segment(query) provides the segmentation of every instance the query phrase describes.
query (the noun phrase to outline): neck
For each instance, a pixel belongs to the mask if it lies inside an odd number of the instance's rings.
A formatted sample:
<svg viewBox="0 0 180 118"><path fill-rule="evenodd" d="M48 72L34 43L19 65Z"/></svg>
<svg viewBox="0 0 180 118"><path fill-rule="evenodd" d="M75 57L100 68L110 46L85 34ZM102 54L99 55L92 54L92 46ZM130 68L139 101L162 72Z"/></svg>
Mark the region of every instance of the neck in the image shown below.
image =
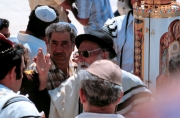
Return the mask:
<svg viewBox="0 0 180 118"><path fill-rule="evenodd" d="M30 31L28 30L27 29L25 33L31 35L44 41L45 41L44 38L45 37L38 37Z"/></svg>
<svg viewBox="0 0 180 118"><path fill-rule="evenodd" d="M65 75L67 78L69 75L69 63L67 63L58 65L57 64L57 68L61 70Z"/></svg>
<svg viewBox="0 0 180 118"><path fill-rule="evenodd" d="M99 113L104 114L115 114L115 108L114 104L111 104L111 105L100 107L89 105L88 106L84 105L83 106L85 112Z"/></svg>

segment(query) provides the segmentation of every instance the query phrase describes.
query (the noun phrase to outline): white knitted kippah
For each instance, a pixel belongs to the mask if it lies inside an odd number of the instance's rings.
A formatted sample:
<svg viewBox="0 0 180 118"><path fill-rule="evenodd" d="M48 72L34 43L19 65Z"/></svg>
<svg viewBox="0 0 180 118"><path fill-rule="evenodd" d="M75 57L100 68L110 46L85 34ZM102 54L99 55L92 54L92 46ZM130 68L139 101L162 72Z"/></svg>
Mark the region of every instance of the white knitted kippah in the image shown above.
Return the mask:
<svg viewBox="0 0 180 118"><path fill-rule="evenodd" d="M35 13L36 17L45 22L51 22L55 20L56 18L56 12L51 8L47 6L39 6L41 7L37 7L35 11Z"/></svg>

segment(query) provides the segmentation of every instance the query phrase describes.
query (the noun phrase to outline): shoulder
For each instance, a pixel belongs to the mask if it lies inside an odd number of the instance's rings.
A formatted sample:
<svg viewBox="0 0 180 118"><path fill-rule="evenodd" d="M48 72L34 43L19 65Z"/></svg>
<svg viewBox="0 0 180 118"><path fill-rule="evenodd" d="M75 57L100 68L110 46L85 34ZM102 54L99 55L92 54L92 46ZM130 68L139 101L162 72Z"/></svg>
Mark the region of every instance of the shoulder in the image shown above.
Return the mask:
<svg viewBox="0 0 180 118"><path fill-rule="evenodd" d="M122 71L122 84L124 92L126 92L130 91L128 92L137 91L135 92L139 91L144 92L142 91L146 92L151 93L150 91L145 84L139 77L132 74L123 70Z"/></svg>
<svg viewBox="0 0 180 118"><path fill-rule="evenodd" d="M122 70L122 81L126 82L130 82L131 84L135 84L140 85L138 84L145 85L143 81L137 76L133 74L131 74L131 73L124 70Z"/></svg>
<svg viewBox="0 0 180 118"><path fill-rule="evenodd" d="M21 100L13 102L11 103L13 104L9 104L6 108L3 109L5 110L2 110L1 115L2 116L10 118L17 117L17 118L19 117L32 116L39 117L40 115L34 104L27 98L23 96L17 95L15 97L14 95L14 99L16 97L22 98L20 99L24 99L26 100Z"/></svg>

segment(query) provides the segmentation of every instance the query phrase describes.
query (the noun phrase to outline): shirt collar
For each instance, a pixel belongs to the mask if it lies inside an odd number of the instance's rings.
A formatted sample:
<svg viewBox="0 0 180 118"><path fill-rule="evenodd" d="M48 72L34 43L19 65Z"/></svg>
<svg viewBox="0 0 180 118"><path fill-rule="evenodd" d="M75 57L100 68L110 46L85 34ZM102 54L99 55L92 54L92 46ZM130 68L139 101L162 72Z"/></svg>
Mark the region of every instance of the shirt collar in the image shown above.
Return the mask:
<svg viewBox="0 0 180 118"><path fill-rule="evenodd" d="M73 76L75 74L75 70L76 64L70 60L69 63L69 67L68 71L69 69L68 76L68 77ZM51 66L50 70L57 70L55 69L59 70L60 73L64 74L54 63L50 57L51 62Z"/></svg>

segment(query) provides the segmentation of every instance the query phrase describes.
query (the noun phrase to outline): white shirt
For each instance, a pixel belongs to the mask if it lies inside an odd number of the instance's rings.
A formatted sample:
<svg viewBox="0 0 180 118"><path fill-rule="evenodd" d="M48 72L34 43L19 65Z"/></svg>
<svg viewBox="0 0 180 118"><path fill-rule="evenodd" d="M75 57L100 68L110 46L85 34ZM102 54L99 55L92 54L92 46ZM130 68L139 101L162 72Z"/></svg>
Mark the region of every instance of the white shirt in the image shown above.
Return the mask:
<svg viewBox="0 0 180 118"><path fill-rule="evenodd" d="M49 90L50 98L51 96L51 103L49 117L52 118L74 118L78 115L79 101L79 92L81 81L81 80L77 78L77 75L75 75L69 78L65 81L58 87L53 90ZM120 105L118 108L118 113L123 115L123 114L127 113L133 109L137 104L142 104L148 101L151 96L151 92L147 89L145 85L140 79L140 78L132 74L122 70L122 85L124 93L124 95L119 103ZM128 100L129 98L130 100L130 101Z"/></svg>
<svg viewBox="0 0 180 118"><path fill-rule="evenodd" d="M108 19L104 25L102 29L109 33L113 38L114 46L114 50L116 51L117 55L118 64L120 67L121 55L121 51L124 44L122 59L122 69L127 71L129 72L133 72L134 68L134 46L133 29L133 16L130 14L128 21L127 30L125 33L126 25L127 15L124 15L112 18L113 19ZM125 41L126 38L126 43Z"/></svg>
<svg viewBox="0 0 180 118"><path fill-rule="evenodd" d="M117 114L106 114L92 113L91 113L86 112L82 113L75 118L125 118L121 115Z"/></svg>
<svg viewBox="0 0 180 118"><path fill-rule="evenodd" d="M38 49L41 48L42 48L43 53L46 54L47 50L46 44L45 41L42 40L31 35L19 32L17 36L17 40L16 41L16 37L10 37L9 40L13 41L11 42L16 42L21 44L28 49L29 53L29 58L30 60L29 65L33 63L33 59L38 53Z"/></svg>
<svg viewBox="0 0 180 118"><path fill-rule="evenodd" d="M34 104L27 101L20 101L13 103L9 105L5 108L2 111L2 108L6 102L10 99L18 96L23 97L24 97L26 96L19 95L13 92L13 91L6 87L0 84L0 102L1 100L0 105L0 118L19 118L27 116L33 116L38 117L36 116L41 116L36 108ZM28 98L24 98L26 99Z"/></svg>

